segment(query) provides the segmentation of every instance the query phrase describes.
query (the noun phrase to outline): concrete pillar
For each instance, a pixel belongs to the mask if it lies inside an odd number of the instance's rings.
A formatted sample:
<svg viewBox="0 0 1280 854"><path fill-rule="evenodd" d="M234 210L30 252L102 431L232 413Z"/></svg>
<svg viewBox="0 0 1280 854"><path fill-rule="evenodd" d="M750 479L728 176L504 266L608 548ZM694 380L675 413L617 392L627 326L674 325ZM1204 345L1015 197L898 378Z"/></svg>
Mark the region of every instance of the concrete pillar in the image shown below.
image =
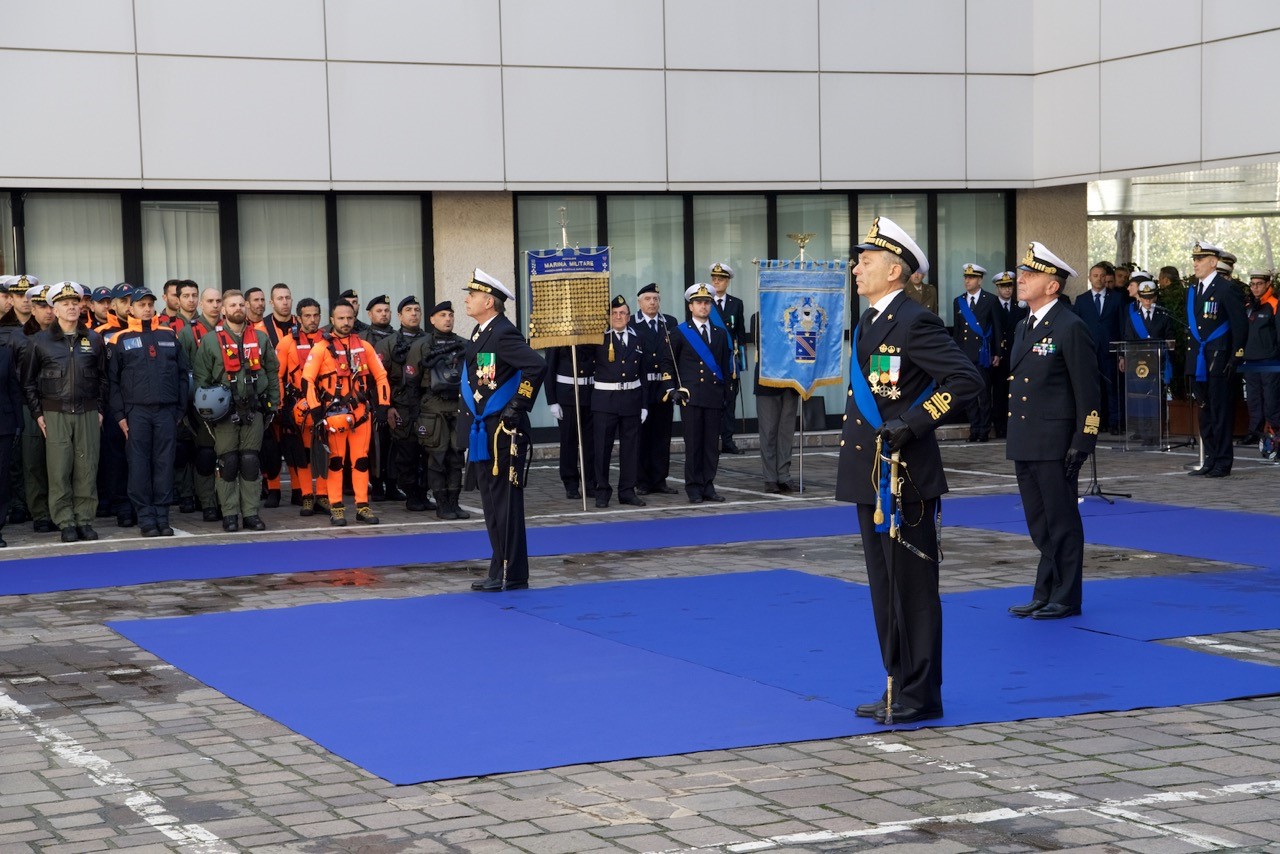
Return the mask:
<svg viewBox="0 0 1280 854"><path fill-rule="evenodd" d="M512 194L507 192L436 192L432 196L435 276L433 285L436 302L448 299L454 303L456 322L455 331L468 336L475 325L466 317L462 303L465 285L471 278L473 270L477 266L516 292L519 299L527 298L518 292L516 272L514 268L514 203ZM518 315L514 306L508 306L506 315L514 321Z"/></svg>
<svg viewBox="0 0 1280 854"><path fill-rule="evenodd" d="M1077 271L1079 276L1068 280L1065 292L1073 296L1084 291L1088 286L1088 270L1090 263L1088 255L1087 204L1087 185L1083 183L1034 189L1020 189L1016 191L1016 227L1017 253L1014 264L1020 263L1029 243L1034 240L1041 242Z"/></svg>

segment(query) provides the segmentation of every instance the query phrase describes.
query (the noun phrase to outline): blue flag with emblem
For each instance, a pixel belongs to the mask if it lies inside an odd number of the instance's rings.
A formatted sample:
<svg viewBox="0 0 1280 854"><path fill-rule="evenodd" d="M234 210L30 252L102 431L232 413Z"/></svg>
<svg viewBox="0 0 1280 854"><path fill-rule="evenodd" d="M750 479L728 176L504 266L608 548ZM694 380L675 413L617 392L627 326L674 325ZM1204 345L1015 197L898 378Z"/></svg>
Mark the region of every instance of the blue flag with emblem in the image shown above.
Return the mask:
<svg viewBox="0 0 1280 854"><path fill-rule="evenodd" d="M845 298L848 274L847 261L814 261L765 260L758 263L760 319L758 326L760 370L760 385L770 387L793 388L807 401L818 387L842 383L842 346L844 329Z"/></svg>

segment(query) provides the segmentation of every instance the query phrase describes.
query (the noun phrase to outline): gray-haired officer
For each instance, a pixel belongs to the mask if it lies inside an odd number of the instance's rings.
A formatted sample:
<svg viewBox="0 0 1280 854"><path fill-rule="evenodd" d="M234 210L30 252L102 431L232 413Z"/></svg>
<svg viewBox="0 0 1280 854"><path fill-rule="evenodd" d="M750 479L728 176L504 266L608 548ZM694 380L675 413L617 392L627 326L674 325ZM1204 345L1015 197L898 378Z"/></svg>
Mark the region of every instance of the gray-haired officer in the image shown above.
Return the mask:
<svg viewBox="0 0 1280 854"><path fill-rule="evenodd" d="M618 498L622 505L644 506L646 502L635 494L639 454L639 430L648 413L645 404L649 382L644 369L645 355L638 335L629 328L630 309L624 297L616 295L610 304L609 327L604 334L604 341L595 347L595 380L591 394L591 406L594 431L594 478L596 489L595 507L607 507L612 494L609 482L609 472L615 437L618 441L619 455Z"/></svg>
<svg viewBox="0 0 1280 854"><path fill-rule="evenodd" d="M134 293L126 326L108 337L108 413L125 437L128 469L128 492L143 537L174 536L169 517L174 491L174 470L178 424L187 407L189 365L173 331L155 319L155 296L146 288L137 288Z"/></svg>
<svg viewBox="0 0 1280 854"><path fill-rule="evenodd" d="M728 333L731 349L731 369L728 381L728 399L722 416L720 448L722 452L736 455L746 453L734 440L734 421L740 389L740 373L744 367L744 350L747 340L744 302L727 291L735 272L727 262L717 262L710 266L710 284L713 291L712 322L721 327Z"/></svg>
<svg viewBox="0 0 1280 854"><path fill-rule="evenodd" d="M1249 325L1241 294L1222 270L1225 250L1205 241L1198 241L1192 248L1193 271L1197 281L1193 282L1186 304L1186 317L1189 333L1185 370L1192 383L1200 414L1200 432L1205 464L1188 474L1213 478L1230 476L1234 458L1232 439L1235 407L1236 373L1235 356L1245 345Z"/></svg>
<svg viewBox="0 0 1280 854"><path fill-rule="evenodd" d="M48 329L33 335L24 371L24 388L28 406L45 438L50 512L54 523L61 529L63 542L99 539L91 525L97 508L96 482L106 386L104 341L100 335L81 324L81 301L85 290L75 282L62 282L52 287L47 297L52 301L56 320Z"/></svg>

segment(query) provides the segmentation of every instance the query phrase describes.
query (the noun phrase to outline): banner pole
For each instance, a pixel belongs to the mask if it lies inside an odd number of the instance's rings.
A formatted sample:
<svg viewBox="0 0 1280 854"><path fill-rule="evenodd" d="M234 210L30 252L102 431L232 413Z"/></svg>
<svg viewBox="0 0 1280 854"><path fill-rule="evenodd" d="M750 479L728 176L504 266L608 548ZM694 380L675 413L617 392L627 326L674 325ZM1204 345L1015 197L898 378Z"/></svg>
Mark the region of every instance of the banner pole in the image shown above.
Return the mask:
<svg viewBox="0 0 1280 854"><path fill-rule="evenodd" d="M585 466L583 449L581 415L581 401L579 396L578 365L576 345L570 345L572 367L573 371L573 392L575 400L575 426L577 434L577 454L579 466L580 482L584 488L581 490L582 506L583 512L587 511L586 485L592 481L588 477Z"/></svg>

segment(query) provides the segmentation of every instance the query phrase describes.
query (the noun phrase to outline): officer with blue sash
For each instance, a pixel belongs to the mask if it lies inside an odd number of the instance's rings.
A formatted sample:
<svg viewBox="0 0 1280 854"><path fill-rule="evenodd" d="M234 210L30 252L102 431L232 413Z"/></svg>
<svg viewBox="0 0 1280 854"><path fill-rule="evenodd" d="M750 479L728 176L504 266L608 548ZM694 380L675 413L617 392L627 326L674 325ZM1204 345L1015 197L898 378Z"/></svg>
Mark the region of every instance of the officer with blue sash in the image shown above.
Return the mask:
<svg viewBox="0 0 1280 854"><path fill-rule="evenodd" d="M471 584L473 590L487 592L527 589L529 572L524 512L524 480L530 446L530 424L528 415L546 370L546 362L530 347L517 328L503 313L507 301L516 299L511 289L476 267L465 298L465 311L477 324L466 351L461 383L462 408L456 428L459 445L468 448L468 481L478 485L492 551L487 577Z"/></svg>
<svg viewBox="0 0 1280 854"><path fill-rule="evenodd" d="M1204 465L1188 474L1213 478L1229 477L1233 463L1232 435L1235 411L1235 357L1245 344L1248 323L1241 294L1233 287L1231 280L1218 271L1218 264L1225 250L1205 241L1198 241L1191 250L1195 280L1188 289L1186 300L1186 317L1189 333L1185 372L1190 379L1199 408Z"/></svg>
<svg viewBox="0 0 1280 854"><path fill-rule="evenodd" d="M1000 370L1001 358L1000 345L1004 337L1002 315L997 297L982 289L982 281L987 272L985 268L970 262L963 267L964 292L955 298L953 308L953 333L958 346L978 369L983 379L983 386L977 397L967 404L970 427L968 441L987 442L992 425L992 394L994 371Z"/></svg>
<svg viewBox="0 0 1280 854"><path fill-rule="evenodd" d="M1019 267L1018 294L1031 311L1016 331L1009 361L1010 387L1006 457L1013 462L1029 533L1040 554L1032 600L1008 609L1012 616L1045 620L1080 614L1084 539L1077 495L1078 472L1094 449L1101 421L1101 388L1094 343L1086 324L1059 296L1068 278L1077 273L1041 243L1032 241Z"/></svg>
<svg viewBox="0 0 1280 854"><path fill-rule="evenodd" d="M726 500L715 491L714 482L718 469L722 416L732 400L733 357L732 342L726 330L715 324L711 318L714 292L708 283L697 283L686 290L685 297L691 316L670 337L670 349L662 356L662 381L665 385L664 400L670 400L682 408L683 437L685 444L685 487L689 503L720 502Z"/></svg>
<svg viewBox="0 0 1280 854"><path fill-rule="evenodd" d="M1160 414L1164 406L1164 396L1161 392L1172 380L1173 364L1166 342L1174 337L1173 320L1165 309L1155 304L1158 288L1150 274L1141 270L1132 271L1129 282L1137 288L1137 299L1124 310L1123 340L1131 345L1149 341L1150 347L1130 348L1120 366L1125 378L1125 393L1130 419L1131 438L1141 441L1143 446L1152 447L1160 441ZM1158 353L1160 365L1158 374L1154 358Z"/></svg>
<svg viewBox="0 0 1280 854"><path fill-rule="evenodd" d="M942 716L942 626L938 582L940 497L948 488L934 430L954 407L963 405L984 387L978 368L965 356L937 315L909 298L903 289L913 272L928 272L928 261L914 240L892 220L878 216L861 245L854 273L857 292L869 305L853 334L854 357L841 441L835 499L856 504L878 639L886 671L894 679L893 723L914 723ZM901 487L896 503L891 493L888 467L877 455L877 438L883 443L883 455L899 454ZM856 714L886 722L884 696L857 707ZM876 521L877 505L891 518ZM896 539L889 532L891 519L899 526Z"/></svg>

